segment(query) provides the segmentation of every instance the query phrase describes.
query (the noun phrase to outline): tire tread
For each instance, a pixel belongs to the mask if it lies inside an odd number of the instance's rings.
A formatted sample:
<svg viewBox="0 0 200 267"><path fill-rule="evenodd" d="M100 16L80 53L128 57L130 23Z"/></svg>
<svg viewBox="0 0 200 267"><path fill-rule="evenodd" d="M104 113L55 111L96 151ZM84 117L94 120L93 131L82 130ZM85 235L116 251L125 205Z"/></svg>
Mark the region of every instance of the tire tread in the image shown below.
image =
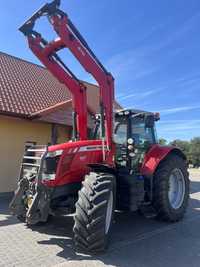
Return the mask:
<svg viewBox="0 0 200 267"><path fill-rule="evenodd" d="M74 217L75 224L73 229L74 235L74 239L75 247L81 250L94 253L99 252L104 250L107 244L108 237L105 233L105 216L107 208L108 197L111 190L115 191L115 178L112 174L104 173L97 173L91 172L90 174L85 176L85 179L82 184L82 188L79 193L79 197L76 206L76 213Z"/></svg>

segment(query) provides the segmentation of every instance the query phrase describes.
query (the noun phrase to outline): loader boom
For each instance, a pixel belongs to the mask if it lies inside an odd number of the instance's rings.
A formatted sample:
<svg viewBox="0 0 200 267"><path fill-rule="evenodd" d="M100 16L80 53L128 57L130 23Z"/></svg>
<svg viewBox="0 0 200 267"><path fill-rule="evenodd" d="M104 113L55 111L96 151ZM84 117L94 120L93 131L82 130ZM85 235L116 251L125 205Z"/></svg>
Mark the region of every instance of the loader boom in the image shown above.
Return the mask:
<svg viewBox="0 0 200 267"><path fill-rule="evenodd" d="M60 1L56 0L51 3L45 5L41 8L27 21L20 27L20 31L24 33L28 40L29 46L32 51L47 68L61 83L65 84L72 94L73 98L73 108L74 108L77 125L77 139L82 140L87 140L87 108L86 87L82 84L62 61L57 54L58 51L67 47L87 72L91 74L97 82L100 88L100 101L101 127L101 137L107 146L108 152L106 156L106 163L113 164L114 146L112 138L113 128L113 113L114 91L114 80L111 74L107 71L89 47L87 43L68 17L68 15L59 9ZM38 32L34 31L35 22L39 17L46 15L58 36L58 38L48 43Z"/></svg>

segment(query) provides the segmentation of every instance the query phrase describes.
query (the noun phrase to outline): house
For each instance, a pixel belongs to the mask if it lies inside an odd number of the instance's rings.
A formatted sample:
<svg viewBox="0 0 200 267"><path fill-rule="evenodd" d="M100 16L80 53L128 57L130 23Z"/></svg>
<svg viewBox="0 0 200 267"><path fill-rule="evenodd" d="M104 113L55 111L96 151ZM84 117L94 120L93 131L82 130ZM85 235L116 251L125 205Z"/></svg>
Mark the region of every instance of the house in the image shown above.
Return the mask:
<svg viewBox="0 0 200 267"><path fill-rule="evenodd" d="M16 184L20 168L21 161L25 148L34 144L61 143L69 140L72 130L72 121L71 117L72 105L71 95L68 89L49 73L47 69L43 67L9 55L4 53L0 52L0 193L5 192L11 192L16 188ZM99 90L98 86L89 83L85 83L87 88L88 108L94 112L98 112L98 95ZM121 108L118 103L115 103L115 108Z"/></svg>

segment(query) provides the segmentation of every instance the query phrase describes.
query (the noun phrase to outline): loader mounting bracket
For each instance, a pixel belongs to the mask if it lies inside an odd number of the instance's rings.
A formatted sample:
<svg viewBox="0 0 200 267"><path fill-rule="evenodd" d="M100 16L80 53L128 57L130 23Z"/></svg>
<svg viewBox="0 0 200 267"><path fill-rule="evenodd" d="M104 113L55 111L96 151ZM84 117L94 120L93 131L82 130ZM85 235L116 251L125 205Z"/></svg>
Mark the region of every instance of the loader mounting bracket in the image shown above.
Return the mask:
<svg viewBox="0 0 200 267"><path fill-rule="evenodd" d="M44 5L31 16L19 29L23 34L27 36L34 33L37 33L33 31L33 30L35 23L36 20L43 16L48 15L50 16L56 13L57 13L61 15L64 13L62 11L58 9L60 5L60 0L55 0L51 3L49 3Z"/></svg>

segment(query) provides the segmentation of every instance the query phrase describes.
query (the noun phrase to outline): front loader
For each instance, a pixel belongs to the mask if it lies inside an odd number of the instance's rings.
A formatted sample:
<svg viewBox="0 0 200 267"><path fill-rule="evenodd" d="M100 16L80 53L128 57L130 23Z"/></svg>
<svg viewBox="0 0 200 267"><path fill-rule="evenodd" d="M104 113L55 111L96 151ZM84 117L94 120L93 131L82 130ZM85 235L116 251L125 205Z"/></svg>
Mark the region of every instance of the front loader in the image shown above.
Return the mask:
<svg viewBox="0 0 200 267"><path fill-rule="evenodd" d="M31 225L47 221L49 215L66 214L74 214L74 242L77 249L89 252L96 252L103 251L108 243L115 210L140 211L147 217L155 217L164 221L174 222L182 219L186 210L189 196L189 182L186 158L182 151L177 148L169 146L160 146L157 141L155 127L155 123L159 118L159 114L145 111L132 109L113 112L114 96L114 79L97 58L69 18L67 14L60 10L60 1L57 0L45 5L20 27L20 31L26 36L30 48L35 55L54 76L70 90L73 100L73 136L71 141L61 144L46 146L33 146L26 151L23 158L17 190L13 199L10 204L11 211L21 220ZM92 137L88 135L86 88L76 77L58 56L58 51L66 47L76 58L87 72L91 74L98 83L100 92L99 113L94 116L94 126ZM44 39L41 34L34 30L35 23L42 16L46 16L58 37L50 42Z"/></svg>

